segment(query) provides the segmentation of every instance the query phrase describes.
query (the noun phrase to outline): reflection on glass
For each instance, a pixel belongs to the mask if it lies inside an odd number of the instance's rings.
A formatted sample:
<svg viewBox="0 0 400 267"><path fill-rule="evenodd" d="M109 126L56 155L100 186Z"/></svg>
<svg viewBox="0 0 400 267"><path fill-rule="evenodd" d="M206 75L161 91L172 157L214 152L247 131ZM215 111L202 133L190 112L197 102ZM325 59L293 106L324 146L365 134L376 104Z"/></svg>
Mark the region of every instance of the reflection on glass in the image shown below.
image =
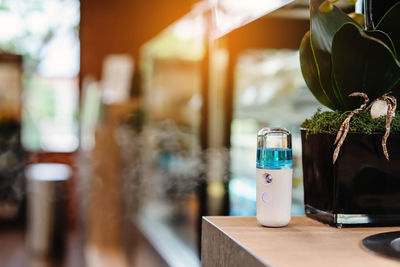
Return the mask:
<svg viewBox="0 0 400 267"><path fill-rule="evenodd" d="M197 253L197 224L199 209L199 200L195 191L202 168L199 137L200 131L200 112L203 101L201 94L201 61L204 55L204 19L202 15L195 12L189 14L165 30L143 46L141 51L142 61L141 69L143 80L143 107L146 120L142 135L144 148L142 154L144 163L141 178L140 203L141 207L138 216L138 223L142 231L146 233L151 241L155 241L159 253L166 256L170 265L181 264L188 266L196 266L200 265Z"/></svg>
<svg viewBox="0 0 400 267"><path fill-rule="evenodd" d="M236 68L234 110L232 125L231 144L231 166L232 174L230 186L231 215L255 215L256 204L255 191L256 143L257 131L264 127L282 127L287 129L292 133L294 170L293 185L293 204L292 213L297 214L303 214L303 206L302 176L301 167L301 148L299 127L302 121L311 115L319 105L306 87L301 74L298 51L264 49L266 50L246 50L240 55Z"/></svg>
<svg viewBox="0 0 400 267"><path fill-rule="evenodd" d="M292 0L269 0L265 1L255 0L208 0L213 6L213 12L214 22L212 36L213 39L216 39L228 33L233 30L259 18L271 12L294 1Z"/></svg>

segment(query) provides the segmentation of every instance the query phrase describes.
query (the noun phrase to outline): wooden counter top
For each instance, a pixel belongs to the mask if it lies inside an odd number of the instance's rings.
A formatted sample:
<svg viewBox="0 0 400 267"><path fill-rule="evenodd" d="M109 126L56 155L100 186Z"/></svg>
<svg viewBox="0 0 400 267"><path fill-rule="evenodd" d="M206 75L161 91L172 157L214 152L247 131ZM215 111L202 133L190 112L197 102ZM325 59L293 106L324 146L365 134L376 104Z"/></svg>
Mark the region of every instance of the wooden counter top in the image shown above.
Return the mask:
<svg viewBox="0 0 400 267"><path fill-rule="evenodd" d="M341 267L348 266L355 267L400 266L400 261L389 259L369 253L361 248L361 240L369 235L391 231L400 231L400 227L348 228L339 229L331 227L303 216L294 216L287 227L279 228L266 228L258 224L255 217L204 217L202 224L202 266L208 267L213 266L243 266L247 267L258 266L293 267L311 267L315 266L334 267Z"/></svg>

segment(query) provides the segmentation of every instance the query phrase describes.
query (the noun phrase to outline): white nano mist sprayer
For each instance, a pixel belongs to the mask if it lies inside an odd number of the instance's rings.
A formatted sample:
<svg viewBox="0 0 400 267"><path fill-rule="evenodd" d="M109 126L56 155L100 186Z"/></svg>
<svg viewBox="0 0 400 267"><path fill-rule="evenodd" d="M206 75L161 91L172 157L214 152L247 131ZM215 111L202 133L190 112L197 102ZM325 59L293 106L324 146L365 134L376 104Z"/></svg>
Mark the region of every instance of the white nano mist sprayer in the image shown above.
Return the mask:
<svg viewBox="0 0 400 267"><path fill-rule="evenodd" d="M256 216L259 223L265 226L272 227L279 227L286 226L289 222L291 218L292 182L293 171L292 154L291 134L287 130L279 128L263 128L258 132L257 141L257 158L256 181L256 192L257 196L256 203L257 207L256 212Z"/></svg>

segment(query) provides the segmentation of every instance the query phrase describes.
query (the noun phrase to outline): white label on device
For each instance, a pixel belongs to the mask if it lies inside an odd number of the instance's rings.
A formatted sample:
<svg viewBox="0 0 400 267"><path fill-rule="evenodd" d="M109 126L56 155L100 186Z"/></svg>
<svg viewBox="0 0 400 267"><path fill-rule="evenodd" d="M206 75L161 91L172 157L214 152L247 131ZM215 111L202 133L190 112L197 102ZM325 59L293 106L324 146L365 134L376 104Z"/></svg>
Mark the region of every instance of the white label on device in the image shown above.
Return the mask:
<svg viewBox="0 0 400 267"><path fill-rule="evenodd" d="M259 223L265 226L276 227L284 226L289 223L291 216L292 185L293 169L285 168L287 169L257 169L256 173L257 209L257 219Z"/></svg>

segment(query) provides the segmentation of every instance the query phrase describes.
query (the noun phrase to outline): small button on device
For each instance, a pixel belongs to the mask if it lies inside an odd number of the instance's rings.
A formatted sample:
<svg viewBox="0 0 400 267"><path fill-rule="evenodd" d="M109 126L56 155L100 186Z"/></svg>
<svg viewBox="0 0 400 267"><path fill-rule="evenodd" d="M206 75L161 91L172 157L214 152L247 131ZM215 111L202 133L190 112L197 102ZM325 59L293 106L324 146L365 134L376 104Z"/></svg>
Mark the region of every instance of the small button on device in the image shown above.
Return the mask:
<svg viewBox="0 0 400 267"><path fill-rule="evenodd" d="M272 183L272 175L268 173L266 173L262 176L264 176L265 183L268 184Z"/></svg>
<svg viewBox="0 0 400 267"><path fill-rule="evenodd" d="M267 192L263 192L262 197L262 201L266 204L270 204L272 199L271 195Z"/></svg>

